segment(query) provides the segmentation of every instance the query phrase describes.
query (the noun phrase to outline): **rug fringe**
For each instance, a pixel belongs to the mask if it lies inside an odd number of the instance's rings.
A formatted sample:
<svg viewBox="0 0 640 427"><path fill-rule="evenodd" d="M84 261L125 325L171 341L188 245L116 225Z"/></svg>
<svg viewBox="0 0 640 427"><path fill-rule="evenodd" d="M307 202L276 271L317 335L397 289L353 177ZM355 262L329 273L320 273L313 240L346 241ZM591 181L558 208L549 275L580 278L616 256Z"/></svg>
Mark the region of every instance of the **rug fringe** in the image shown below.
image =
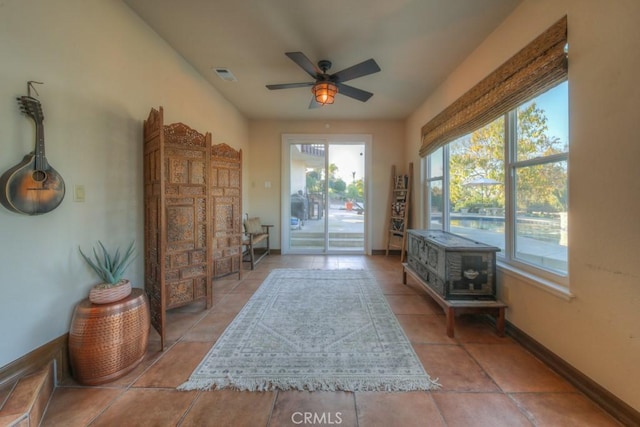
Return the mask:
<svg viewBox="0 0 640 427"><path fill-rule="evenodd" d="M220 379L191 379L176 388L181 391L187 391L198 390L207 391L215 389L232 389L242 391L249 391L260 392L280 390L335 391L379 391L392 392L438 390L441 386L437 379L433 380L429 378L423 379L400 379L392 381L348 378L333 379L327 378L289 379L244 379L227 377Z"/></svg>

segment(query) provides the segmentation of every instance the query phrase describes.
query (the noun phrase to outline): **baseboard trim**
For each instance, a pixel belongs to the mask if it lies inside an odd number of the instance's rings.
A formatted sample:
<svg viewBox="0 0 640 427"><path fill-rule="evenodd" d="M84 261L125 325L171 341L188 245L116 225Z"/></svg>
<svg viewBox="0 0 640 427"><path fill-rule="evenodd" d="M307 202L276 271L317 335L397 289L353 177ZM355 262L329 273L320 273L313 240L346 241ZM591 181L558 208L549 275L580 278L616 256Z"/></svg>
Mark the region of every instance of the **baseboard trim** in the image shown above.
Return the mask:
<svg viewBox="0 0 640 427"><path fill-rule="evenodd" d="M24 376L28 375L45 366L53 360L55 360L55 378L56 384L71 376L68 354L68 334L65 334L47 343L16 360L0 368L0 387L10 382L15 381Z"/></svg>
<svg viewBox="0 0 640 427"><path fill-rule="evenodd" d="M508 321L506 323L506 333L522 346L592 400L612 416L625 425L631 426L635 425L640 426L640 413L610 392L551 351Z"/></svg>

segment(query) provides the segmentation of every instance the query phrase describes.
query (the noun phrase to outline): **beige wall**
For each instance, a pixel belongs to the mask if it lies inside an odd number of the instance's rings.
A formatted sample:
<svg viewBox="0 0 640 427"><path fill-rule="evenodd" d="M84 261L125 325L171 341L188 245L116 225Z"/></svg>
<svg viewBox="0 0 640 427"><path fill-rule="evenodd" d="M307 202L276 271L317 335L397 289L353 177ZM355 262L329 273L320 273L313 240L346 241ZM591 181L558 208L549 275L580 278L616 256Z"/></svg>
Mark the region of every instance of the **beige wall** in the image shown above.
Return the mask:
<svg viewBox="0 0 640 427"><path fill-rule="evenodd" d="M134 238L140 250L143 244L142 167L142 123L152 107L164 106L166 123L183 122L202 132L212 131L214 143L226 142L235 148L247 148L248 122L177 54L120 1L48 0L10 1L0 3L0 173L16 164L34 147L33 123L20 113L14 97L25 94L27 80L39 80L46 84L37 87L44 110L45 141L48 161L63 175L68 191L62 204L51 213L32 217L19 215L0 208L0 367L68 331L73 306L86 295L96 280L79 256L78 246L88 249L98 238L108 245L124 245ZM140 255L127 273L135 287L143 286L143 259ZM73 187L78 184L86 186L86 202L73 202Z"/></svg>
<svg viewBox="0 0 640 427"><path fill-rule="evenodd" d="M640 409L640 272L638 268L638 249L640 245L640 176L638 172L640 121L640 91L637 78L640 64L640 2L627 0L528 0L523 3L447 80L407 121L407 157L417 163L421 126L560 18L567 13L569 38L570 168L569 253L570 289L575 298L569 301L533 286L520 278L501 274L499 281L501 296L509 302L508 320L639 411Z"/></svg>
<svg viewBox="0 0 640 427"><path fill-rule="evenodd" d="M282 134L372 134L372 178L373 205L370 212L372 224L372 246L373 250L385 248L386 215L389 196L391 167L394 163L400 171L406 171L407 167L404 163L404 152L402 148L404 137L404 121L287 121L265 120L250 122L250 154L245 166L250 169L250 178L245 188L245 195L248 194L248 201L244 211L253 216L260 216L264 223L274 224L273 235L273 248L281 248L281 228L280 224L281 204L281 156ZM264 181L270 181L273 185L268 189L264 188Z"/></svg>

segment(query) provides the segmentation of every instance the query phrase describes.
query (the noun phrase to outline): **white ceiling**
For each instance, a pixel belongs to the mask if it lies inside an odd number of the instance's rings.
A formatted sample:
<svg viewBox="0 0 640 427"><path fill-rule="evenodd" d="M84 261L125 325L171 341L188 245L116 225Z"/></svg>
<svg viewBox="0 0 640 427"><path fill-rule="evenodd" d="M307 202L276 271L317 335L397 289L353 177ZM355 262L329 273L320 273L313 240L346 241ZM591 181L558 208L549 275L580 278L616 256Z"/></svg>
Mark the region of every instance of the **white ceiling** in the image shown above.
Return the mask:
<svg viewBox="0 0 640 427"><path fill-rule="evenodd" d="M139 16L189 62L227 99L250 119L403 119L416 109L457 65L508 16L522 0L181 0L124 0ZM314 109L308 109L312 94L309 87L269 91L264 85L312 81L311 77L283 53L301 50L314 64L322 58L333 62L329 75L372 57L380 65L381 72L349 81L349 85L375 93L366 103L338 94L334 104ZM228 68L237 78L237 82L222 81L211 69L218 67Z"/></svg>

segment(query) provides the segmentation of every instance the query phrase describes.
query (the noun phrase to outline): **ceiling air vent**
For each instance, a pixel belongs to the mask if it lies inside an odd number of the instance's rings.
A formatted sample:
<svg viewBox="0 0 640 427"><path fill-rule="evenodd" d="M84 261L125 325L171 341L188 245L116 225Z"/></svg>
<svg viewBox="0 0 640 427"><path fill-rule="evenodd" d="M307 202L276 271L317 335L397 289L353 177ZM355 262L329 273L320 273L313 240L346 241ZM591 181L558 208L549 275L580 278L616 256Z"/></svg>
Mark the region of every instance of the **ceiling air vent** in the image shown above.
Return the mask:
<svg viewBox="0 0 640 427"><path fill-rule="evenodd" d="M231 71L225 68L213 68L214 72L222 79L226 81L237 82L237 78L235 77Z"/></svg>

